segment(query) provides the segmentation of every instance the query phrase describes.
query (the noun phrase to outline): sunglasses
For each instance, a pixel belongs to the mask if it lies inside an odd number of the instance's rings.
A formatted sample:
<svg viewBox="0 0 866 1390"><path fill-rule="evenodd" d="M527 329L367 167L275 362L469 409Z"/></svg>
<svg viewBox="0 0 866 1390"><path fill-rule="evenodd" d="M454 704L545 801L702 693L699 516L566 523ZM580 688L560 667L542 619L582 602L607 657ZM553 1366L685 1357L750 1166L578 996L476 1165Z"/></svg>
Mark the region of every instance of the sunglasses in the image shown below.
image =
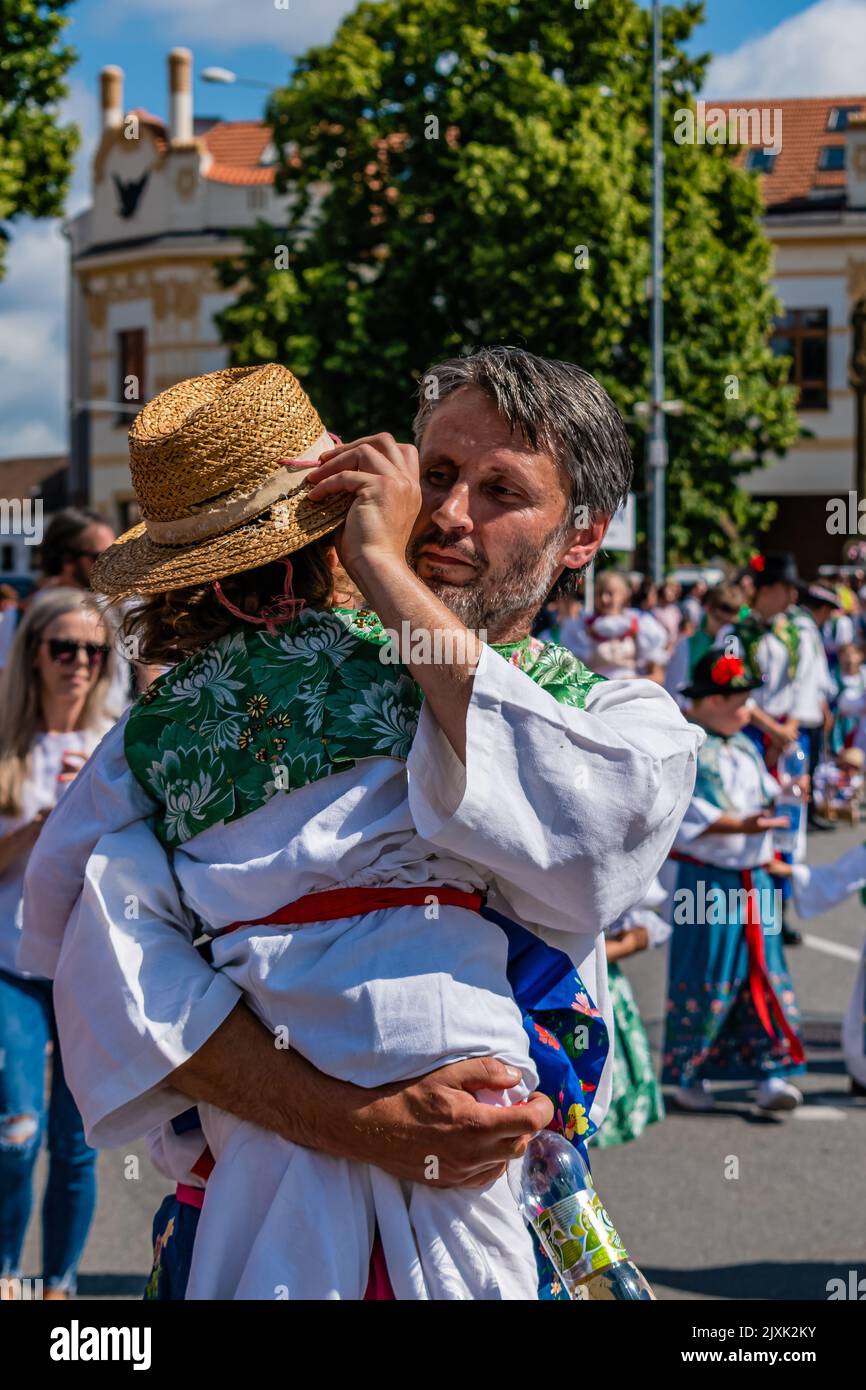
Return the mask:
<svg viewBox="0 0 866 1390"><path fill-rule="evenodd" d="M78 558L87 558L94 562L99 556L103 552L86 549L77 549L69 552L72 555Z"/></svg>
<svg viewBox="0 0 866 1390"><path fill-rule="evenodd" d="M737 607L717 603L712 606L715 611L722 615L732 617L736 617L741 609Z"/></svg>
<svg viewBox="0 0 866 1390"><path fill-rule="evenodd" d="M110 652L110 646L89 642L79 643L71 639L45 639L48 646L51 659L58 664L67 666L76 662L80 652L84 651L88 665L92 668L105 661Z"/></svg>

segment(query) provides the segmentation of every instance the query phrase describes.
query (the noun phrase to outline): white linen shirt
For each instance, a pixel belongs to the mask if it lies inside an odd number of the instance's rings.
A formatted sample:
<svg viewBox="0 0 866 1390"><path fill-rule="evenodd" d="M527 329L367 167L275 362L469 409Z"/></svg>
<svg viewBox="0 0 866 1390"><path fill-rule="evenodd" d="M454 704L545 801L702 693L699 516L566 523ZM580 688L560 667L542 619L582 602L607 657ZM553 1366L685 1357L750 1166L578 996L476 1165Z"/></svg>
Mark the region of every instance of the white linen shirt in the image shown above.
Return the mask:
<svg viewBox="0 0 866 1390"><path fill-rule="evenodd" d="M733 869L753 868L767 863L773 855L773 840L772 831L752 835L738 834L714 834L707 829L726 812L723 808L699 796L693 796L675 838L674 848L709 865ZM752 756L729 740L724 740L719 751L719 770L722 786L736 815L756 814L781 793L781 786L762 765L757 755Z"/></svg>
<svg viewBox="0 0 866 1390"><path fill-rule="evenodd" d="M822 726L824 715L824 706L829 704L836 694L836 685L830 672L820 630L813 618L806 613L796 612L791 615L800 635L800 649L791 705L789 713L804 729Z"/></svg>
<svg viewBox="0 0 866 1390"><path fill-rule="evenodd" d="M307 893L357 884L443 884L489 890L488 902L570 956L611 1028L602 930L645 893L671 845L691 793L702 732L687 722L658 684L636 680L602 682L590 690L585 711L562 705L515 666L485 647L476 670L468 713L466 766L458 759L425 702L408 761L376 757L272 800L245 818L212 827L176 850L171 863L146 822L154 807L125 762L122 725L106 738L44 829L28 870L20 965L52 977L66 1072L92 1143L122 1144L189 1107L189 1099L170 1086L169 1075L198 1050L232 1010L243 993L238 983L204 961L191 944L203 923L217 931L231 922L257 920ZM431 942L457 919L466 932L480 925L464 911L443 906L427 925ZM611 1094L609 1064L597 1092L592 1118L601 1119Z"/></svg>

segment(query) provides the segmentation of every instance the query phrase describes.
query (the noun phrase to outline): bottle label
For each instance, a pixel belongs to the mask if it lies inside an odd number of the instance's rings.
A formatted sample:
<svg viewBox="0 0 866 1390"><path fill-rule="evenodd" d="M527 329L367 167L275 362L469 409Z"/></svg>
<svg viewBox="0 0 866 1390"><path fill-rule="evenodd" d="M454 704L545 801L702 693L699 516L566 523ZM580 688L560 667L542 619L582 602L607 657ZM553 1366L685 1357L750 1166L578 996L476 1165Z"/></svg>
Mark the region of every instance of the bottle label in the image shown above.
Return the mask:
<svg viewBox="0 0 866 1390"><path fill-rule="evenodd" d="M596 1191L587 1190L567 1196L543 1211L535 1219L535 1226L544 1247L559 1273L569 1276L569 1281L584 1279L599 1269L630 1258Z"/></svg>

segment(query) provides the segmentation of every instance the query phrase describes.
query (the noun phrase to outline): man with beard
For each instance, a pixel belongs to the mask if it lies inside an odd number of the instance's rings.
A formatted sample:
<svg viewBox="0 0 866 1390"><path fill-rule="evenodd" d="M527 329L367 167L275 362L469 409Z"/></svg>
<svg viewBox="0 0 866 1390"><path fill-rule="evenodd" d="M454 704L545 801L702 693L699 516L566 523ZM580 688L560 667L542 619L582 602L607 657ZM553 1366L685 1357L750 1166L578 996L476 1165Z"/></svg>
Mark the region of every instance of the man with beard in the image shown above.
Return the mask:
<svg viewBox="0 0 866 1390"><path fill-rule="evenodd" d="M432 369L424 380L414 448L381 434L304 458L306 501L315 506L345 497L349 511L336 543L343 566L388 629L451 633L454 659L441 664L407 661L425 700L403 774L398 842L411 833L419 868L444 852L475 864L488 889L488 902L570 956L603 1016L607 1008L602 928L641 897L664 858L690 794L698 738L663 691L648 682L599 682L566 656L532 647L527 635L536 609L555 582L568 591L603 539L607 523L628 488L631 468L623 425L607 395L586 372L514 349L494 349ZM240 993L198 956L175 883L143 841L133 910L124 911L116 886L121 855L110 851L111 831L141 818L141 800L120 754L107 746L75 808L47 830L41 864L32 869L22 965L52 974L81 1075L77 1092L96 1142L122 1143L156 1121L178 1116L180 1096L207 1103L295 1143L418 1182L432 1153L441 1185L488 1186L550 1116L551 1108L539 1095L508 1113L475 1101L474 1092L507 1090L515 1076L493 1057L454 1063L420 1079L378 1086L340 1081L313 1067L297 1049L274 1048L273 1037L240 1002ZM106 999L95 1009L86 988L109 950L127 985L106 1045ZM93 843L93 824L106 838L87 870L85 892L58 962L58 949ZM223 582L228 609L243 621L257 621L254 597ZM609 1079L602 1076L592 1108L600 1119L609 1096ZM199 508L194 517L197 537L207 534L208 516ZM506 659L473 637L482 628ZM88 1087L86 1057L100 1084Z"/></svg>

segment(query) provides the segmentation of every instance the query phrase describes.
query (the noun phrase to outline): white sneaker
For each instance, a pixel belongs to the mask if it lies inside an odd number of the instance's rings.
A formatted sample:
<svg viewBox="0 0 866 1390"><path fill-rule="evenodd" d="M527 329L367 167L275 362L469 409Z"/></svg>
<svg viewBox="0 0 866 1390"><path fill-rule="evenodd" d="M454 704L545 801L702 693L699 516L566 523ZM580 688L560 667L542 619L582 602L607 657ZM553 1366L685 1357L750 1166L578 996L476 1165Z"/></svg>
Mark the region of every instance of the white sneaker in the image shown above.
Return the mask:
<svg viewBox="0 0 866 1390"><path fill-rule="evenodd" d="M680 1108L695 1112L707 1112L716 1109L716 1099L706 1081L701 1081L691 1087L677 1087L673 1093L674 1103Z"/></svg>
<svg viewBox="0 0 866 1390"><path fill-rule="evenodd" d="M758 1108L768 1111L790 1111L795 1109L803 1103L804 1097L797 1087L790 1082L778 1077L770 1077L761 1082L755 1093L755 1102Z"/></svg>

